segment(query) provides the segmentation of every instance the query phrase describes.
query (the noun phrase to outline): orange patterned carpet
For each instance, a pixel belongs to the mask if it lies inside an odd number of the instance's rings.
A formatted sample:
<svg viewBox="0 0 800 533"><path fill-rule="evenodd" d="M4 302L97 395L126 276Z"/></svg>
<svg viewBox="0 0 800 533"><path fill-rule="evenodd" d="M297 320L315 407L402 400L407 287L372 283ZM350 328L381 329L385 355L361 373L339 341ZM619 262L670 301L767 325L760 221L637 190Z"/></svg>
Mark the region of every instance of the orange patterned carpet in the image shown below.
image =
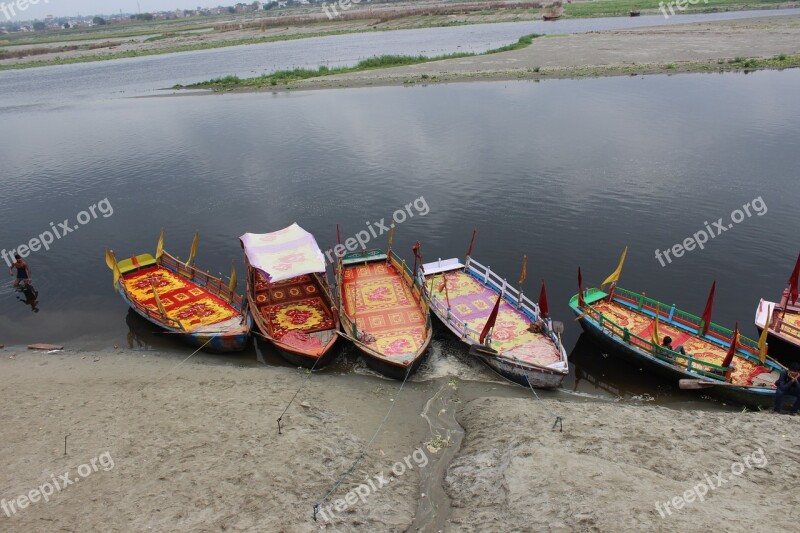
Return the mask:
<svg viewBox="0 0 800 533"><path fill-rule="evenodd" d="M130 296L139 303L158 313L158 309L153 292L151 281L155 284L161 303L170 318L179 320L186 330L190 331L197 327L211 325L230 319L238 314L232 306L201 287L167 269L156 266L123 276L124 283Z"/></svg>
<svg viewBox="0 0 800 533"><path fill-rule="evenodd" d="M301 331L307 333L332 329L336 326L332 313L321 294L321 290L313 277L309 275L305 275L275 283L270 286L258 272L255 286L256 290L255 298L262 316L269 321L272 327L272 334L274 338L280 340L290 331Z"/></svg>
<svg viewBox="0 0 800 533"><path fill-rule="evenodd" d="M672 345L676 347L683 346L688 355L696 359L718 365L724 361L727 350L707 340L695 337L684 331L666 323L663 318L659 320L658 330L660 337L669 336L673 339ZM611 303L604 300L591 305L605 316L622 327L627 327L631 333L648 340L651 338L655 320L647 316L643 316L634 310L615 302ZM747 385L754 375L758 373L759 366L743 358L737 354L734 359L733 365L735 369L732 376L732 383Z"/></svg>
<svg viewBox="0 0 800 533"><path fill-rule="evenodd" d="M546 366L560 361L561 357L557 347L548 337L528 331L531 322L524 313L503 300L500 305L491 341L491 347L499 352L501 356L518 359L524 362ZM496 302L498 295L465 272L457 271L446 273L447 287L447 296L442 281L442 274L433 276L433 292L437 299L445 302L448 294L452 313L461 323L467 323L472 330L482 331ZM430 289L430 276L427 283Z"/></svg>
<svg viewBox="0 0 800 533"><path fill-rule="evenodd" d="M345 309L350 317L354 317L358 328L370 334L375 338L376 350L383 355L399 357L414 354L423 346L426 339L426 320L412 293L393 266L385 262L378 262L348 267L343 273L343 288L345 295Z"/></svg>

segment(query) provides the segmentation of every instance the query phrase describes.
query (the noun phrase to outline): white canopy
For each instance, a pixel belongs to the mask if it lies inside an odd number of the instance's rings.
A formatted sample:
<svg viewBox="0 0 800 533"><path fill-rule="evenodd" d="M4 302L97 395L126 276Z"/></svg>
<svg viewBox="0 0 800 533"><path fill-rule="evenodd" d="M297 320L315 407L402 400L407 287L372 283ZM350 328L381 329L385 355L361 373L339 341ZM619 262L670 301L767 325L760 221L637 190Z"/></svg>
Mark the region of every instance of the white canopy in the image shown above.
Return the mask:
<svg viewBox="0 0 800 533"><path fill-rule="evenodd" d="M250 265L260 271L268 281L272 283L311 273L323 273L326 269L324 257L313 236L294 222L291 226L275 232L262 234L247 233L239 237Z"/></svg>

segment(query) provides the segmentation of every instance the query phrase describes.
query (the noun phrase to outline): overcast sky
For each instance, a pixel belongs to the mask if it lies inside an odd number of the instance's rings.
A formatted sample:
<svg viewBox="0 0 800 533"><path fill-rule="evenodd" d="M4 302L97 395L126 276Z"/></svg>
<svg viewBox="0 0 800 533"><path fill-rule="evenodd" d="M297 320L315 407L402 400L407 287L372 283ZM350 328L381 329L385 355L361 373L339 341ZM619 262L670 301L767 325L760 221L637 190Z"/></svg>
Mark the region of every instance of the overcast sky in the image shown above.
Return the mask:
<svg viewBox="0 0 800 533"><path fill-rule="evenodd" d="M10 16L12 7L16 14L10 20L28 20L38 18L42 19L48 15L61 16L105 14L113 14L122 11L128 13L138 13L137 0L40 0L34 5L35 0L0 0L0 4L6 4L5 10L0 9L0 23L7 21L6 11ZM219 5L232 5L243 0L138 0L142 12L181 9L189 9L199 7L215 7ZM17 5L27 5L24 10L20 10Z"/></svg>

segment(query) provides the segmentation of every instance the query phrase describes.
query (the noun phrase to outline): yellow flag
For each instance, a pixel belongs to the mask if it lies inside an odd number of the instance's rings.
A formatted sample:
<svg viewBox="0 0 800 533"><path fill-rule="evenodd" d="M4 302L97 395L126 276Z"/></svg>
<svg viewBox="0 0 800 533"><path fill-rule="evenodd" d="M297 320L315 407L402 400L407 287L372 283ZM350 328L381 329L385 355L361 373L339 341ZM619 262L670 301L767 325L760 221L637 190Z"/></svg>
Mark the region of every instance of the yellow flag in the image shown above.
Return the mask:
<svg viewBox="0 0 800 533"><path fill-rule="evenodd" d="M522 286L526 278L527 274L527 257L528 256L524 255L523 260L523 265L521 275L519 282L520 287Z"/></svg>
<svg viewBox="0 0 800 533"><path fill-rule="evenodd" d="M233 293L235 290L238 283L238 282L235 269L235 264L232 262L230 281L229 286L229 290Z"/></svg>
<svg viewBox="0 0 800 533"><path fill-rule="evenodd" d="M188 259L186 263L188 265L192 264L196 255L199 237L199 231L196 231L191 247Z"/></svg>
<svg viewBox="0 0 800 533"><path fill-rule="evenodd" d="M112 270L113 274L113 282L115 291L118 291L118 282L121 276L121 272L120 271L115 257L112 250L106 249L106 263L108 267Z"/></svg>
<svg viewBox="0 0 800 533"><path fill-rule="evenodd" d="M656 346L661 346L659 331L658 332L659 316L660 310L658 304L656 308L654 327L653 328L651 338L651 342Z"/></svg>
<svg viewBox="0 0 800 533"><path fill-rule="evenodd" d="M766 360L767 352L767 340L769 328L772 318L773 311L771 307L769 307L765 320L764 328L760 337L758 345L759 347L759 358L761 363L764 364Z"/></svg>
<svg viewBox="0 0 800 533"><path fill-rule="evenodd" d="M161 257L163 255L164 241L164 228L162 227L159 239L157 246L155 258L157 262Z"/></svg>
<svg viewBox="0 0 800 533"><path fill-rule="evenodd" d="M620 276L627 253L628 247L626 246L621 256L618 266L614 272L601 284L601 289L608 284L617 282Z"/></svg>
<svg viewBox="0 0 800 533"><path fill-rule="evenodd" d="M151 288L152 286L155 301L158 308L163 317L165 318L168 316L164 307L161 301L154 283L151 280Z"/></svg>

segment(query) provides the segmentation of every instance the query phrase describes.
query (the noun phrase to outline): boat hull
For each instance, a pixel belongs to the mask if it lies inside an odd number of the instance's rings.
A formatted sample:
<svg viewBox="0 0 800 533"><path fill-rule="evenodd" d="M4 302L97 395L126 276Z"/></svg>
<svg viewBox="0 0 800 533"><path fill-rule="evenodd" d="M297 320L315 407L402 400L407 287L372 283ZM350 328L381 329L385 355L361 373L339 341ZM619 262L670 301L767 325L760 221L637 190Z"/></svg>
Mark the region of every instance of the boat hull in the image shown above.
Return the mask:
<svg viewBox="0 0 800 533"><path fill-rule="evenodd" d="M513 382L526 387L530 386L542 389L554 389L560 387L567 374L553 370L554 371L548 371L532 368L526 365L521 365L509 360L500 357L484 355L478 355L478 358L488 367L502 377Z"/></svg>
<svg viewBox="0 0 800 533"><path fill-rule="evenodd" d="M419 368L423 362L428 351L431 335L429 335L427 340L420 352L409 365L401 365L387 361L386 359L376 356L368 351L363 349L358 345L356 345L364 356L364 361L368 368L388 378L403 381L415 373Z"/></svg>
<svg viewBox="0 0 800 533"><path fill-rule="evenodd" d="M698 375L690 372L677 369L614 338L607 335L600 330L595 323L584 316L579 320L581 326L584 331L599 347L607 349L610 355L614 356L630 364L635 365L647 372L661 377L676 384L681 379L698 379ZM761 392L733 386L714 386L704 390L708 394L720 399L754 407L769 408L774 405L774 392L759 388ZM579 310L571 306L576 316L583 316Z"/></svg>
<svg viewBox="0 0 800 533"><path fill-rule="evenodd" d="M783 362L800 362L800 347L790 341L784 339L780 336L775 334L770 330L767 335L767 340L769 348L769 354L770 356ZM759 335L763 332L763 327L756 325Z"/></svg>
<svg viewBox="0 0 800 533"><path fill-rule="evenodd" d="M182 331L168 326L155 320L150 316L140 310L127 296L120 287L118 292L129 307L144 319L182 341L196 348L201 348L205 352L222 354L243 351L248 345L252 323L252 319L249 313L242 327L230 332L215 335L207 333L195 333Z"/></svg>

